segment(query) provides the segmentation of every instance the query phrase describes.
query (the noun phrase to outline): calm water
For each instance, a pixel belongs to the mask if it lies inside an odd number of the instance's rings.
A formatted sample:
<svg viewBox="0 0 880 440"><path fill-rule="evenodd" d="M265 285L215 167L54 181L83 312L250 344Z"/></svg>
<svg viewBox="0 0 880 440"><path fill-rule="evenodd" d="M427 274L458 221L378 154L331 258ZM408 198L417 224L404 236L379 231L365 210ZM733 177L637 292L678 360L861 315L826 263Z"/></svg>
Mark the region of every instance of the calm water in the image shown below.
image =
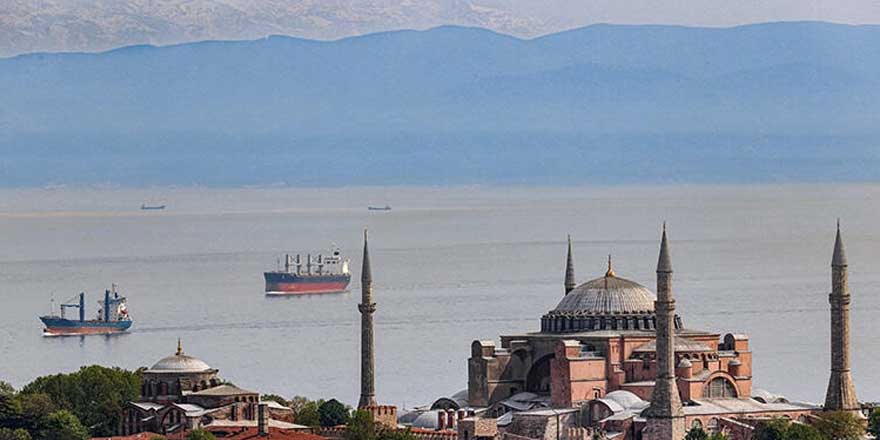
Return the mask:
<svg viewBox="0 0 880 440"><path fill-rule="evenodd" d="M319 252L335 242L360 266L361 228L370 227L376 301L377 390L380 401L413 407L465 388L470 341L538 329L539 317L561 299L566 233L573 234L577 277L581 282L603 274L607 254L613 254L617 273L653 288L660 224L668 220L680 313L688 327L751 334L755 385L799 399L821 401L827 382L829 268L836 217L842 218L851 271L854 375L862 400L880 399L875 321L880 317L880 228L876 228L880 186L672 186L648 187L519 188L509 187L311 189L3 190L0 196L0 377L19 387L37 376L95 363L135 369L172 353L180 336L186 351L219 368L222 376L243 387L290 396L336 397L355 404L358 393L359 316L357 311L359 271L348 294L281 298L263 297L261 272L272 267L284 251ZM37 316L48 311L50 294L60 301L86 289L90 316L96 312L95 302L112 281L120 285L136 323L129 334L113 337L43 338ZM141 201L164 198L170 206L165 212L140 212ZM367 204L393 205L392 213L368 213Z"/></svg>

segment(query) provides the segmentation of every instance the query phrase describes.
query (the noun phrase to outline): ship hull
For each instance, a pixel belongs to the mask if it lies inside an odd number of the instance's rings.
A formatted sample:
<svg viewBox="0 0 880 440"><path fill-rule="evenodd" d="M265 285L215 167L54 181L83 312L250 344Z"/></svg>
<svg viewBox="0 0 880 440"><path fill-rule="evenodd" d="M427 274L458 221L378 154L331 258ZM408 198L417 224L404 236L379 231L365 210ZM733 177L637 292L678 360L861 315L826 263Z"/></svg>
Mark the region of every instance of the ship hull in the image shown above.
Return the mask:
<svg viewBox="0 0 880 440"><path fill-rule="evenodd" d="M49 336L70 336L100 334L112 334L121 333L127 331L133 323L130 320L109 322L90 320L85 321L73 320L50 316L39 317L45 326L44 335Z"/></svg>
<svg viewBox="0 0 880 440"><path fill-rule="evenodd" d="M350 281L350 275L345 274L335 275L322 275L300 276L294 274L282 272L264 272L265 284L265 291L267 295L290 295L311 294L334 293L345 292Z"/></svg>

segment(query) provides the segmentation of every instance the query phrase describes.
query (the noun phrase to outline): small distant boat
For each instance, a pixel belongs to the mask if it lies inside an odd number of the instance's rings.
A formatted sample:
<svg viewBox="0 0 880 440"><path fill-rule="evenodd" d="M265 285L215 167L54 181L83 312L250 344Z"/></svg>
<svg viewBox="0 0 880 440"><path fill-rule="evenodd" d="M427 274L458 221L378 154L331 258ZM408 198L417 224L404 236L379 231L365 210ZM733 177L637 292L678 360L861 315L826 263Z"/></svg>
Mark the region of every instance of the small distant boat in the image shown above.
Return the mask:
<svg viewBox="0 0 880 440"><path fill-rule="evenodd" d="M368 206L368 210L371 211L390 211L393 209L389 206L391 205L385 205L384 207L370 206Z"/></svg>
<svg viewBox="0 0 880 440"><path fill-rule="evenodd" d="M126 298L118 295L114 284L111 290L105 290L104 300L97 302L100 306L95 320L85 320L85 293L79 293L77 302L69 301L60 305L60 316L54 315L54 311L49 315L38 317L45 326L44 336L63 336L123 333L133 324L126 307ZM67 308L78 308L78 319L69 319L64 315Z"/></svg>
<svg viewBox="0 0 880 440"><path fill-rule="evenodd" d="M140 208L142 210L163 210L167 207L166 206L165 204L158 205L154 205L142 204Z"/></svg>

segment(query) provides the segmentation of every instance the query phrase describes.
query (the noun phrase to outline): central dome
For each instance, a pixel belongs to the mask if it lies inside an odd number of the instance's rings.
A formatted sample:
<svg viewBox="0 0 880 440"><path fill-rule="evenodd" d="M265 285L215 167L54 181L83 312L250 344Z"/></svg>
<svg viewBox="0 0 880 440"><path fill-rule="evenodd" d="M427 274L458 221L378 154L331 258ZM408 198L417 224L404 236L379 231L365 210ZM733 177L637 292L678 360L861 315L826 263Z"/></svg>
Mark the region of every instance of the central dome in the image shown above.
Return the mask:
<svg viewBox="0 0 880 440"><path fill-rule="evenodd" d="M609 268L604 277L594 279L571 289L554 309L550 311L541 318L541 332L556 333L602 331L653 331L656 327L655 301L657 296L645 287L635 282L617 276L611 268L609 258ZM674 325L676 329L682 328L680 318L676 315L674 319Z"/></svg>
<svg viewBox="0 0 880 440"><path fill-rule="evenodd" d="M551 314L576 314L599 315L624 314L649 314L654 312L655 294L640 284L617 276L610 272L604 276L585 283L575 288L563 298Z"/></svg>

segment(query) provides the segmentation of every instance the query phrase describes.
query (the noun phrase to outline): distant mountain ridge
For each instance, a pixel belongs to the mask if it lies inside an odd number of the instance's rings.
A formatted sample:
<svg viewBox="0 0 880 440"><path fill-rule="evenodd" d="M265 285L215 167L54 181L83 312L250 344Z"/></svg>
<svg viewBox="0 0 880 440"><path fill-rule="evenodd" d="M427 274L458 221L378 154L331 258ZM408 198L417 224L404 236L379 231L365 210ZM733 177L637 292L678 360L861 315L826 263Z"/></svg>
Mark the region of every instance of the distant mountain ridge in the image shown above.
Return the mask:
<svg viewBox="0 0 880 440"><path fill-rule="evenodd" d="M278 36L252 41L212 41L161 47L140 45L99 53L30 54L0 60L0 90L4 90L4 105L0 109L0 185L40 185L48 183L181 184L223 185L285 183L303 185L518 182L522 183L876 180L880 177L877 149L880 109L880 27L798 22L719 28L596 25L526 41L479 28L446 26L424 31L392 31L328 42Z"/></svg>
<svg viewBox="0 0 880 440"><path fill-rule="evenodd" d="M88 2L64 0L6 0L0 7L0 56L42 51L99 51L124 45L144 43L167 44L223 38L228 39L247 39L260 38L270 33L294 35L318 39L330 39L396 29L424 29L443 24L452 24L484 27L515 35L532 36L548 33L554 30L550 23L477 0L160 0L92 1Z"/></svg>

